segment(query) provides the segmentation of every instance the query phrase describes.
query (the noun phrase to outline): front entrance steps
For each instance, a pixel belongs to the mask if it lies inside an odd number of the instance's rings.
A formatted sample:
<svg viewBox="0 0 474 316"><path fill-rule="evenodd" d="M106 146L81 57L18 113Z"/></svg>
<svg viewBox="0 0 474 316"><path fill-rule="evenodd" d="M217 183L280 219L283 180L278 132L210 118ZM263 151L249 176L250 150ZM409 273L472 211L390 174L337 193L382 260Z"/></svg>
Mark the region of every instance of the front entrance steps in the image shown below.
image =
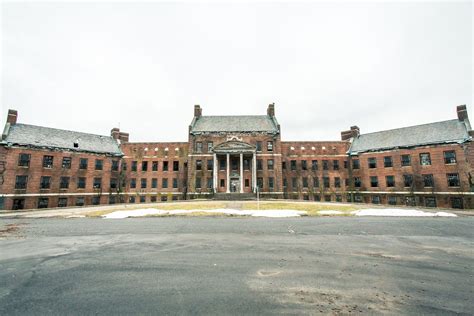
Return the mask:
<svg viewBox="0 0 474 316"><path fill-rule="evenodd" d="M228 201L237 200L255 200L256 198L255 194L253 193L217 193L215 194L214 195L214 199L217 200L230 200Z"/></svg>

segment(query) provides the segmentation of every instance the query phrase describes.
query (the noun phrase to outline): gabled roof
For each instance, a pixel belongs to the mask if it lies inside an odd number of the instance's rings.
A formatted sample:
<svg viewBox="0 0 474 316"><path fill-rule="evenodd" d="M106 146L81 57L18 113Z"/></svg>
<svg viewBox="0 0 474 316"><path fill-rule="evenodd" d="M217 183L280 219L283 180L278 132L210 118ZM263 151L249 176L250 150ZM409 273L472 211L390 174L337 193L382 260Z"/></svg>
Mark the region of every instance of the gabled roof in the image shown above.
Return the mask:
<svg viewBox="0 0 474 316"><path fill-rule="evenodd" d="M418 146L447 143L461 143L470 139L467 128L464 122L455 119L451 120L438 122L414 126L395 129L365 134L356 137L353 141L349 152L353 154L370 151L378 151L396 148L406 148Z"/></svg>
<svg viewBox="0 0 474 316"><path fill-rule="evenodd" d="M191 134L197 134L215 132L262 132L275 134L279 132L278 128L278 124L275 118L267 115L255 115L251 116L205 116L195 117L191 125Z"/></svg>
<svg viewBox="0 0 474 316"><path fill-rule="evenodd" d="M6 138L0 143L11 145L28 146L32 147L65 149L73 151L86 152L115 155L120 156L122 153L116 140L109 136L105 136L58 129L32 125L24 124L15 124L10 126ZM78 147L74 147L74 143L78 143Z"/></svg>
<svg viewBox="0 0 474 316"><path fill-rule="evenodd" d="M231 140L217 145L211 150L216 153L233 152L255 152L256 148L256 147L250 144L243 142L235 140Z"/></svg>

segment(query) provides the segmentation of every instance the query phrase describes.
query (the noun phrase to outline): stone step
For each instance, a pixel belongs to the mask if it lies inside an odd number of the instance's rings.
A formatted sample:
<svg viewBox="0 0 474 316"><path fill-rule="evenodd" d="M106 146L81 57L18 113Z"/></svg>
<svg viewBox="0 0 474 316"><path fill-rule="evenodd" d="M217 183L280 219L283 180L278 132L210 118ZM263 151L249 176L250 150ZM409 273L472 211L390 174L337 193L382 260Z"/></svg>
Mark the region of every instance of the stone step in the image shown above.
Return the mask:
<svg viewBox="0 0 474 316"><path fill-rule="evenodd" d="M230 200L228 201L237 200L255 200L256 198L255 194L251 193L217 193L214 195L214 199L217 200Z"/></svg>

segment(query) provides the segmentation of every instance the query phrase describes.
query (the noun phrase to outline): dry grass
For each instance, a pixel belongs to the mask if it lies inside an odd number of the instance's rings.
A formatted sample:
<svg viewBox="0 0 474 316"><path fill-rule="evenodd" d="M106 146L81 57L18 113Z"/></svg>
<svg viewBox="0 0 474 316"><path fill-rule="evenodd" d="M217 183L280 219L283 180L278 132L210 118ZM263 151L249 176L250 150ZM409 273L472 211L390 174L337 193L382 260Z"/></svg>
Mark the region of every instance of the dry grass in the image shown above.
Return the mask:
<svg viewBox="0 0 474 316"><path fill-rule="evenodd" d="M282 202L276 201L274 202L267 201L261 202L257 206L257 202L251 202L243 204L243 209L248 210L254 210L258 209L262 210L271 209L287 209L301 211L306 211L308 216L324 216L317 212L324 210L330 210L339 211L343 213L339 215L323 215L326 216L346 216L351 215L350 212L356 210L360 209L360 207L349 205L327 204L323 204L315 202Z"/></svg>

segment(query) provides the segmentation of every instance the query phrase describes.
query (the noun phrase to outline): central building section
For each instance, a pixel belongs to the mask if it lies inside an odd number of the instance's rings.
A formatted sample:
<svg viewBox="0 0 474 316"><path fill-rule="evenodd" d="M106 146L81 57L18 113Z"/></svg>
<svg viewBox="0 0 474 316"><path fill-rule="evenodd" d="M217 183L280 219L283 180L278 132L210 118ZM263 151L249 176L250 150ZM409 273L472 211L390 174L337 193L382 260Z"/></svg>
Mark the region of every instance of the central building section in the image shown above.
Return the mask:
<svg viewBox="0 0 474 316"><path fill-rule="evenodd" d="M281 148L280 127L275 117L275 111L274 104L270 104L265 115L241 116L203 116L201 107L197 104L194 109L194 117L189 128L188 175L188 194L192 195L225 193L240 194L255 193L259 188L262 193L266 193L278 195L282 194ZM262 188L266 188L263 192Z"/></svg>

